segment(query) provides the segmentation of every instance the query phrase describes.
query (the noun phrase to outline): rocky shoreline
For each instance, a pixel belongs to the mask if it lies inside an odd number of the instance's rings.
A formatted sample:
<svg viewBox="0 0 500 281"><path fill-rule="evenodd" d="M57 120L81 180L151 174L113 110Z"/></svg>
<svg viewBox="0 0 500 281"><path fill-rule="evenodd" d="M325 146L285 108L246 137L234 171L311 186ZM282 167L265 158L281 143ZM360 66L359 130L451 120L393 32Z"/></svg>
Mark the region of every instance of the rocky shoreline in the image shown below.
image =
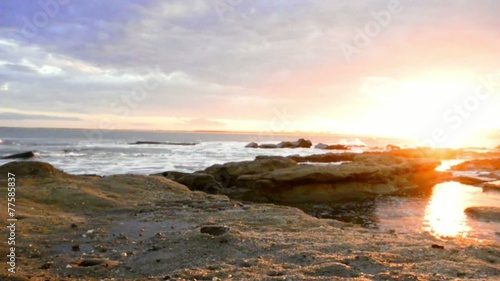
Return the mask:
<svg viewBox="0 0 500 281"><path fill-rule="evenodd" d="M123 280L343 280L455 280L465 279L480 280L500 275L500 245L483 243L457 238L441 240L427 234L412 233L382 232L335 220L315 218L296 208L283 205L304 201L339 200L356 200L383 194L407 195L416 192L427 192L433 184L453 178L450 173L436 171L441 155L428 158L409 157L415 152L406 151L408 157L396 156L390 153L334 155L330 154L302 157L259 157L253 161L237 162L215 165L197 173L182 173L170 171L155 175L78 176L67 174L41 162L10 162L0 167L0 174L15 173L17 181L18 245L18 273L0 275L9 280ZM0 250L0 255L7 256L5 243ZM0 178L0 185L7 186L6 178ZM310 165L311 162L331 163L327 165ZM489 217L498 210L487 209ZM2 211L0 218L6 222L6 214ZM468 211L478 215L483 209Z"/></svg>

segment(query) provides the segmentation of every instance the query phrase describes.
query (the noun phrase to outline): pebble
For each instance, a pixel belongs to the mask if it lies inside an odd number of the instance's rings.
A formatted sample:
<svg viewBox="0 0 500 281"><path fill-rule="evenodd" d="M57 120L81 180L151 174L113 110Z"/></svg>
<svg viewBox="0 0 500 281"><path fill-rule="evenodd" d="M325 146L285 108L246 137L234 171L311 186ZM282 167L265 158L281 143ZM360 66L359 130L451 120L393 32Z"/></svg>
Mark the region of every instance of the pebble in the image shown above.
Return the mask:
<svg viewBox="0 0 500 281"><path fill-rule="evenodd" d="M444 249L444 246L439 245L435 244L433 244L432 243L431 248L436 249Z"/></svg>
<svg viewBox="0 0 500 281"><path fill-rule="evenodd" d="M229 227L225 226L205 226L200 228L200 233L207 234L214 236L221 236L227 233L230 229Z"/></svg>

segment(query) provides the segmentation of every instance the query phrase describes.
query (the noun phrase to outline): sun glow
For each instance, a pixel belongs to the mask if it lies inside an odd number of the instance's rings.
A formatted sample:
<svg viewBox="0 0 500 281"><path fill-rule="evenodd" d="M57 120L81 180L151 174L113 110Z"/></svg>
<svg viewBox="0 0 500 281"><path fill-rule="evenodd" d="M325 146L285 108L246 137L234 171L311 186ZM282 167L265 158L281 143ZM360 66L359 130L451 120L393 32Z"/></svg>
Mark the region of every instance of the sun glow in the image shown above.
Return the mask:
<svg viewBox="0 0 500 281"><path fill-rule="evenodd" d="M432 196L425 210L423 230L439 237L466 237L471 228L467 223L467 218L463 210L469 206L466 205L468 194L465 192L461 192L459 185L461 184L454 182L447 182L435 186Z"/></svg>
<svg viewBox="0 0 500 281"><path fill-rule="evenodd" d="M476 90L479 84L478 79L474 79L468 76L458 76L452 79L437 76L432 79L426 77L416 80L398 81L382 77L371 77L365 80L359 91L375 103L369 105L372 110L368 110L364 118L368 121L367 130L377 129L379 133L399 137L413 138L423 146L444 147L458 147L468 145L476 140L471 140L471 136L477 136L479 131L485 129L485 124L489 124L490 117L485 112L489 102L487 94L478 94Z"/></svg>

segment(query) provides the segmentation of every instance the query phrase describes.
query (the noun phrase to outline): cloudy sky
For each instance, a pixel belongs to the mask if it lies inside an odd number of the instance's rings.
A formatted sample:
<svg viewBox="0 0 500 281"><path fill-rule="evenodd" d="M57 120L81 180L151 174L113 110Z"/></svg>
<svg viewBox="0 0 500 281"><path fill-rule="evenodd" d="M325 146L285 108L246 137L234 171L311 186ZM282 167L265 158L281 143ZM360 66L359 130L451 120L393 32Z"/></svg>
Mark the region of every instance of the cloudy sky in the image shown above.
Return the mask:
<svg viewBox="0 0 500 281"><path fill-rule="evenodd" d="M2 0L0 7L0 126L15 126L132 129L269 131L320 131L341 133L431 136L437 130L443 134L467 133L479 129L500 128L500 103L496 94L500 77L500 0L434 0L422 1L400 0L349 1L295 0L284 1L202 0L107 0L39 0Z"/></svg>

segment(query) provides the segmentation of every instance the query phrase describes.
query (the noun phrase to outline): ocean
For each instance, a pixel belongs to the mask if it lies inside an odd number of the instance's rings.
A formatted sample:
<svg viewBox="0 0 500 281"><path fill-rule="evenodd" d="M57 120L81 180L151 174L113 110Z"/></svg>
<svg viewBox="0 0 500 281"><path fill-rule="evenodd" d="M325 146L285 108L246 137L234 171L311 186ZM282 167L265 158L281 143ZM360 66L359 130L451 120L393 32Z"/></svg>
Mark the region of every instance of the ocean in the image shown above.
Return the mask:
<svg viewBox="0 0 500 281"><path fill-rule="evenodd" d="M286 134L246 134L203 132L126 131L112 131L64 129L0 128L0 156L29 151L35 151L37 155L36 160L50 163L59 169L72 174L96 174L104 176L114 174L150 174L173 170L187 172L202 170L214 164L220 164L232 161L252 160L259 155L307 155L333 152L311 148L281 149L260 149L244 148L249 142L268 143L277 143L281 141L294 141L302 137L309 139L314 143L364 145L369 148L384 147L388 144L403 146L411 146L412 142L401 139L381 138L361 136L335 135L311 136ZM391 197L381 197L367 202L342 204L313 206L309 213L319 217L334 218L397 233L426 232L439 237L458 237L496 243L500 243L500 223L478 221L467 217L463 211L466 207L477 206L500 206L500 192L484 193L481 188L450 182L435 186L432 196L419 198ZM139 141L183 143L195 143L195 145L186 145L150 144L138 145L130 144ZM1 165L13 160L0 160ZM356 152L362 152L364 148L359 148Z"/></svg>
<svg viewBox="0 0 500 281"><path fill-rule="evenodd" d="M406 141L399 139L339 135L317 136L266 134L246 134L224 133L143 131L118 131L63 129L5 128L0 128L0 156L27 151L35 151L38 155L37 160L47 162L68 173L75 174L96 174L100 175L123 174L149 174L173 170L187 172L202 170L214 164L220 164L232 161L252 160L259 155L279 155L283 156L296 154L305 155L324 153L324 150L312 149L249 149L244 146L250 142L269 143L277 143L281 141L294 141L302 137L309 139L315 144L320 142L365 145L371 147L383 147L389 143L397 145L404 145ZM138 141L146 141L184 143L197 143L189 146L175 145L134 145L130 144ZM0 165L9 161L0 160Z"/></svg>

